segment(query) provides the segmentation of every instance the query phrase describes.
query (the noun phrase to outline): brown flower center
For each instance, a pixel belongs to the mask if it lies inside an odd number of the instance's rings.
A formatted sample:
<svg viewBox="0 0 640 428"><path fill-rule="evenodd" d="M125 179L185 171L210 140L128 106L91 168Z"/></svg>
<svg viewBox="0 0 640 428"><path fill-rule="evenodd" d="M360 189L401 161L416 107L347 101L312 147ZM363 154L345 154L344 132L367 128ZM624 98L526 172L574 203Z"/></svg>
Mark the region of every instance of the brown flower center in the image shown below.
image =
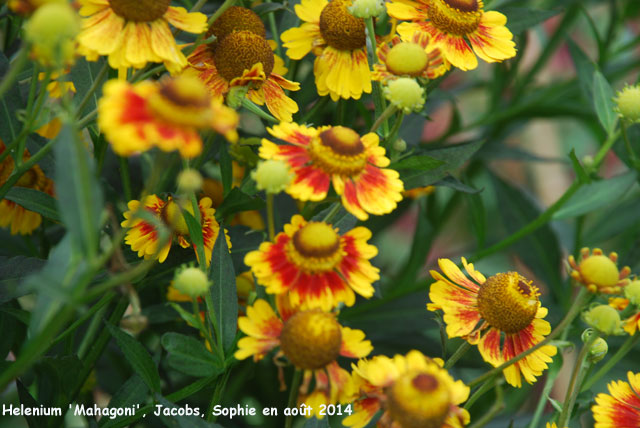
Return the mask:
<svg viewBox="0 0 640 428"><path fill-rule="evenodd" d="M349 176L357 175L364 169L367 163L367 154L366 149L359 136L356 132L349 128L339 126L335 126L321 133L318 138L314 139L311 143L309 149L309 153L314 163L328 173Z"/></svg>
<svg viewBox="0 0 640 428"><path fill-rule="evenodd" d="M237 77L241 77L245 70L250 70L256 63L262 63L265 77L269 77L274 67L274 55L267 41L262 37L248 31L244 30L234 32L226 37L218 43L214 53L214 61L219 74L228 81L230 81Z"/></svg>
<svg viewBox="0 0 640 428"><path fill-rule="evenodd" d="M323 222L309 222L294 233L290 242L287 252L290 260L298 266L301 270L312 273L323 272L333 270L338 263L342 260L341 243L340 237L332 226Z"/></svg>
<svg viewBox="0 0 640 428"><path fill-rule="evenodd" d="M483 5L482 0L428 0L428 4L427 13L432 24L440 30L451 34L463 36L472 33L477 29L483 13L482 11Z"/></svg>
<svg viewBox="0 0 640 428"><path fill-rule="evenodd" d="M534 319L539 306L539 293L537 288L528 280L515 272L500 273L490 277L481 286L478 293L478 309L482 317L489 325L507 333L516 333L527 327Z"/></svg>
<svg viewBox="0 0 640 428"><path fill-rule="evenodd" d="M170 5L170 0L110 0L109 2L112 10L118 15L129 21L142 22L149 22L154 21L162 17L168 9Z"/></svg>
<svg viewBox="0 0 640 428"><path fill-rule="evenodd" d="M265 26L257 14L251 10L240 6L232 6L223 13L213 23L206 34L206 37L216 36L216 40L209 45L214 50L216 45L227 36L232 33L238 31L248 31L265 39L266 35Z"/></svg>
<svg viewBox="0 0 640 428"><path fill-rule="evenodd" d="M332 0L322 10L319 23L321 35L328 45L340 50L354 50L362 48L366 45L365 25L364 20L353 16L346 8L352 3L347 0Z"/></svg>
<svg viewBox="0 0 640 428"><path fill-rule="evenodd" d="M281 349L285 355L296 367L307 370L320 369L335 361L339 354L342 342L341 328L334 314L323 312L319 310L297 312L285 322L280 337Z"/></svg>
<svg viewBox="0 0 640 428"><path fill-rule="evenodd" d="M162 80L158 91L149 97L149 107L155 114L164 120L178 125L201 128L206 127L211 121L211 101L205 86L200 80L195 77L182 75L175 78Z"/></svg>
<svg viewBox="0 0 640 428"><path fill-rule="evenodd" d="M404 428L441 428L444 421L448 415L451 403L451 396L446 384L433 374L411 371L400 376L387 391L389 413L394 421Z"/></svg>

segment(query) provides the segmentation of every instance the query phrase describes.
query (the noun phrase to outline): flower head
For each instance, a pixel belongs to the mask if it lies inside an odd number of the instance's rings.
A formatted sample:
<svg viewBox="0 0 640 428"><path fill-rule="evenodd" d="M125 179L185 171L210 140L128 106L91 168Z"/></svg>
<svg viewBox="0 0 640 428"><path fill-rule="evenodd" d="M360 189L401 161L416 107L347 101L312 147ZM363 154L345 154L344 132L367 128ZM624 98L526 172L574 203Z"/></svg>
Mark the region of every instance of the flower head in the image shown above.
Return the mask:
<svg viewBox="0 0 640 428"><path fill-rule="evenodd" d="M615 99L616 105L616 110L623 119L636 123L640 122L640 85L635 85L633 86L627 86L617 93L617 98Z"/></svg>
<svg viewBox="0 0 640 428"><path fill-rule="evenodd" d="M80 0L81 7L80 14L84 16L83 29L77 38L79 45L79 52L90 60L97 60L98 56L108 56L109 65L114 69L143 68L148 63L163 62L170 73L177 73L187 65L186 58L178 47L168 24L170 24L183 31L198 34L205 31L207 18L203 13L188 13L183 7L172 7L169 0Z"/></svg>
<svg viewBox="0 0 640 428"><path fill-rule="evenodd" d="M10 227L10 234L30 235L34 230L40 226L42 219L40 214L28 210L22 206L4 197L0 202L0 227ZM38 165L34 165L27 171L22 176L14 186L32 189L53 195L53 181L45 176L44 172ZM14 158L8 154L0 163L0 187L4 184L13 172L15 165ZM6 149L4 143L0 138L0 154L4 153ZM23 162L30 158L30 154L27 149L23 154Z"/></svg>
<svg viewBox="0 0 640 428"><path fill-rule="evenodd" d="M397 108L408 114L414 111L422 111L425 101L425 97L424 90L414 78L402 77L397 79L390 81L384 90L385 97Z"/></svg>
<svg viewBox="0 0 640 428"><path fill-rule="evenodd" d="M636 427L640 426L640 373L634 374L630 370L627 375L629 382L621 381L612 381L608 386L609 394L603 393L598 394L595 399L596 403L592 408L595 424L594 428L607 428Z"/></svg>
<svg viewBox="0 0 640 428"><path fill-rule="evenodd" d="M51 2L38 7L25 26L25 36L32 44L33 54L40 63L60 68L73 62L74 50L74 38L80 30L80 21L75 11L68 3Z"/></svg>
<svg viewBox="0 0 640 428"><path fill-rule="evenodd" d="M640 306L640 280L636 278L624 287L624 294L631 304L638 306Z"/></svg>
<svg viewBox="0 0 640 428"><path fill-rule="evenodd" d="M287 187L291 181L292 177L288 165L284 162L280 160L269 160L265 161L259 162L257 168L252 173L252 177L256 182L257 188L260 190L266 190L267 192L272 194L279 193Z"/></svg>
<svg viewBox="0 0 640 428"><path fill-rule="evenodd" d="M431 271L431 275L437 281L431 285L429 296L433 303L427 304L427 310L443 310L448 337L461 337L472 344L477 344L483 359L495 367L500 365L537 344L551 331L549 323L543 319L548 311L540 305L538 288L517 272L500 273L486 278L463 258L462 262L471 279L464 275L454 263L447 259L439 259L438 264L444 275L437 271ZM529 383L534 383L536 376L540 376L557 351L556 346L546 345L503 370L507 383L517 387L521 387L521 375Z"/></svg>
<svg viewBox="0 0 640 428"><path fill-rule="evenodd" d="M621 288L629 281L625 278L630 274L630 267L625 267L620 271L617 266L617 253L611 252L608 257L604 255L601 249L595 248L592 252L587 248L582 248L580 254L580 260L578 264L573 256L569 256L568 261L572 269L570 275L576 281L581 283L586 286L591 293L599 292L609 294L616 294L621 292Z"/></svg>
<svg viewBox="0 0 640 428"><path fill-rule="evenodd" d="M598 305L593 307L584 313L583 317L586 323L597 330L606 335L617 334L622 333L622 328L620 315L617 310L610 306L602 304L604 305Z"/></svg>
<svg viewBox="0 0 640 428"><path fill-rule="evenodd" d="M276 299L277 314L265 300L259 299L251 306L247 308L247 316L238 318L238 327L248 336L239 340L235 357L240 360L253 356L254 361L260 360L270 351L279 348L276 357L283 356L297 368L304 370L303 392L301 399L314 409L314 414L319 417L319 404L345 403L354 395L349 380L349 374L339 366L336 360L341 356L352 358L361 358L369 354L373 347L362 331L341 326L332 312L324 312L319 309L304 309L291 305L288 296L282 295ZM316 378L314 388L309 394L309 386L312 377Z"/></svg>
<svg viewBox="0 0 640 428"><path fill-rule="evenodd" d="M200 297L207 293L211 285L211 282L203 271L198 268L190 266L186 266L177 270L172 283L172 287L177 291L192 298Z"/></svg>
<svg viewBox="0 0 640 428"><path fill-rule="evenodd" d="M340 98L349 99L359 99L363 93L370 93L372 89L370 72L366 51L366 39L364 19L354 17L347 8L352 5L350 0L302 0L295 8L296 13L303 22L300 27L290 29L282 33L281 38L290 58L297 60L312 52L317 56L314 65L315 82L319 95L324 96L329 94L335 102Z"/></svg>
<svg viewBox="0 0 640 428"><path fill-rule="evenodd" d="M342 302L351 307L355 301L355 292L367 298L372 297L374 290L371 283L379 279L378 269L372 266L369 260L377 254L377 248L367 243L372 233L364 227L357 227L342 235L332 225L322 222L306 222L302 216L295 215L279 234L274 238L274 242L263 242L258 250L248 253L245 257L245 264L250 266L258 282L266 287L267 293L278 294L289 293L293 305L313 308L317 307L328 310Z"/></svg>
<svg viewBox="0 0 640 428"><path fill-rule="evenodd" d="M484 12L484 5L482 0L420 0L409 2L401 0L393 0L386 5L389 15L395 19L410 21L400 24L397 29L398 33L407 37L418 31L428 33L433 43L439 48L448 62L464 71L476 68L478 63L475 55L488 62L499 62L515 56L516 52L512 34L505 26L507 20L505 16L495 11Z"/></svg>
<svg viewBox="0 0 640 428"><path fill-rule="evenodd" d="M375 64L372 79L385 83L403 76L434 79L442 75L450 69L450 64L445 60L440 51L430 40L428 34L421 32L416 32L410 35L396 36L388 43L383 43L378 46L377 53L379 64Z"/></svg>
<svg viewBox="0 0 640 428"><path fill-rule="evenodd" d="M277 145L263 138L259 154L262 158L283 160L288 163L294 176L286 191L294 198L304 201L320 201L326 197L331 182L341 199L345 209L361 220L366 220L369 214L380 215L391 212L402 198L403 184L396 171L384 168L390 164L383 147L379 146L379 136L374 133L369 133L361 137L352 129L340 126L314 128L292 123L282 123L267 130L272 135L290 144Z"/></svg>
<svg viewBox="0 0 640 428"><path fill-rule="evenodd" d="M177 185L179 190L183 192L188 193L195 192L201 189L203 184L203 180L202 176L199 171L191 168L186 168L180 172L177 178Z"/></svg>
<svg viewBox="0 0 640 428"><path fill-rule="evenodd" d="M266 40L264 26L258 16L248 8L235 7L227 10L213 23L208 33L217 37L214 42L198 46L188 58L188 66L184 73L196 76L205 83L214 99L221 100L228 94L238 96L234 89L241 89L240 97L244 99L245 93L248 99L259 105L266 105L268 109L276 118L286 121L292 121L292 114L298 111L298 105L285 94L284 90L299 90L299 84L283 78L287 71L281 58L274 55L273 45Z"/></svg>
<svg viewBox="0 0 640 428"><path fill-rule="evenodd" d="M436 428L461 427L469 423L469 412L457 406L468 398L469 388L460 381L455 381L442 366L442 362L428 358L418 351L412 350L405 356L397 355L392 358L379 356L353 364L353 382L357 390L354 395L354 413L343 420L344 425L353 428L364 428L377 412L382 409L383 413L378 426L393 427L423 427Z"/></svg>
<svg viewBox="0 0 640 428"><path fill-rule="evenodd" d="M195 244L190 243L189 230L183 215L183 210L193 215L193 208L190 202L181 202L170 197L166 201L155 195L149 195L143 201L133 200L128 202L128 210L124 214L125 220L121 223L122 227L127 228L125 242L130 245L132 250L138 252L138 256L147 259L155 256L161 264L167 257L174 239L183 249L191 246L196 250ZM214 217L215 209L211 207L212 201L206 197L199 200L199 205L205 256L207 267L210 263L212 250L220 230L220 226ZM161 239L159 227L138 214L138 210L145 210L163 224L170 231L171 235L162 248L158 248ZM228 248L232 247L228 236L226 236Z"/></svg>
<svg viewBox="0 0 640 428"><path fill-rule="evenodd" d="M112 80L104 85L104 95L100 100L98 108L98 121L114 151L121 156L128 156L144 151L156 146L165 151L178 150L183 157L191 158L201 153L203 144L197 130L212 128L234 142L237 138L236 128L239 120L236 112L209 97L203 83L192 77L181 76L156 82L145 81L132 85L126 81Z"/></svg>

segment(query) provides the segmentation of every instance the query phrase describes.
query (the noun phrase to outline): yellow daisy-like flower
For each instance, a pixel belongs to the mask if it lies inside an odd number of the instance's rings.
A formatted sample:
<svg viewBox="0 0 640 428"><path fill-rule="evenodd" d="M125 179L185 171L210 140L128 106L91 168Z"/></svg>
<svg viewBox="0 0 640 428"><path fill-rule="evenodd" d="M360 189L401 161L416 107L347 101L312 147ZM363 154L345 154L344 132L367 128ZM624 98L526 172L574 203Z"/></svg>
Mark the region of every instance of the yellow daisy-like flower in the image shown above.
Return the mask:
<svg viewBox="0 0 640 428"><path fill-rule="evenodd" d="M369 260L377 254L377 248L367 243L372 233L364 227L357 227L342 235L332 225L322 222L307 222L301 215L296 215L291 218L291 223L284 226L284 232L278 233L273 242L263 242L257 251L248 252L244 260L245 264L251 268L258 282L265 287L268 293L277 294L289 293L292 304L311 308L318 307L328 311L342 302L351 307L355 301L355 292L367 298L374 294L372 283L379 279L379 270L371 265Z"/></svg>
<svg viewBox="0 0 640 428"><path fill-rule="evenodd" d="M287 48L287 54L291 59L299 60L312 51L317 57L314 64L315 83L320 96L329 94L334 102L340 98L349 99L359 99L363 93L372 93L371 76L367 58L365 26L363 19L354 17L347 9L351 4L351 0L302 0L300 4L295 5L295 12L304 23L299 27L290 29L282 33L283 46Z"/></svg>
<svg viewBox="0 0 640 428"><path fill-rule="evenodd" d="M178 47L168 24L186 32L198 34L206 30L206 16L201 13L188 13L183 7L170 7L170 0L79 0L81 7L79 12L84 18L81 32L77 37L79 53L94 61L100 56L108 56L109 65L114 69L143 68L149 63L164 63L168 71L173 74L183 69L187 64L186 58Z"/></svg>
<svg viewBox="0 0 640 428"><path fill-rule="evenodd" d="M385 168L391 163L385 155L385 149L379 145L379 136L372 132L361 137L353 130L342 126L313 128L293 123L283 123L267 129L271 135L290 144L277 145L264 138L259 153L262 158L282 160L288 163L294 178L285 190L296 199L304 201L320 201L326 198L330 182L341 199L345 209L359 219L366 220L370 214L381 215L391 212L402 198L403 184L397 171Z"/></svg>
<svg viewBox="0 0 640 428"><path fill-rule="evenodd" d="M640 373L633 374L630 370L627 375L629 382L619 381L613 381L608 386L609 394L601 393L596 396L596 403L592 408L593 415L596 422L594 428L631 428L640 427Z"/></svg>
<svg viewBox="0 0 640 428"><path fill-rule="evenodd" d="M189 241L189 230L181 210L187 211L193 215L192 204L188 201L179 205L171 196L166 201L155 195L149 195L143 201L133 200L128 202L128 210L124 214L125 219L120 225L128 229L125 238L125 242L130 245L132 250L137 252L139 257L147 259L155 256L161 264L165 261L169 253L174 238L183 249L192 246L196 251L196 246ZM207 267L210 263L213 247L220 231L220 226L215 218L215 209L211 207L212 203L211 199L205 197L199 200L199 205L205 256ZM146 210L165 224L171 231L171 237L162 248L158 249L160 237L156 226L136 215L138 210ZM231 248L231 243L225 229L225 235L228 247Z"/></svg>
<svg viewBox="0 0 640 428"><path fill-rule="evenodd" d="M462 257L462 262L471 280L449 259L439 259L438 264L444 275L437 271L431 271L431 275L437 281L431 285L429 296L432 302L426 306L429 311L442 310L448 337L460 337L477 346L484 360L496 367L515 357L540 342L551 331L550 324L543 319L549 311L540 305L538 288L528 280L516 272L500 273L486 278ZM557 351L556 346L546 345L506 368L503 373L508 383L513 386L521 387L521 376L529 383L533 383L548 366Z"/></svg>
<svg viewBox="0 0 640 428"><path fill-rule="evenodd" d="M470 389L461 381L455 381L443 367L442 361L429 358L414 349L405 356L396 355L392 358L384 356L376 356L368 360L360 360L357 364L352 364L353 370L352 376L356 389L354 406L354 413L343 420L344 425L353 428L364 428L379 411L384 411L377 426L388 428L413 427L446 428L461 428L470 421L469 412L457 406L468 399Z"/></svg>
<svg viewBox="0 0 640 428"><path fill-rule="evenodd" d="M319 412L321 404L345 403L349 402L354 392L351 385L349 373L338 365L337 360L340 355L349 358L362 358L368 355L373 348L362 331L341 326L337 321L335 313L325 312L318 309L305 310L291 305L288 296L280 295L276 300L278 315L265 300L259 299L251 306L247 308L247 316L238 318L238 328L248 336L239 340L235 358L241 360L253 356L254 361L260 360L269 352L279 347L275 357L284 356L298 369L304 370L304 376L299 400L312 407L313 411L308 417L314 416L322 418ZM309 389L312 378L316 380L313 389Z"/></svg>
<svg viewBox="0 0 640 428"><path fill-rule="evenodd" d="M14 202L5 198L0 201L0 227L10 227L10 234L30 235L42 223L42 218L40 214L28 210ZM46 177L43 171L38 165L34 165L16 182L15 186L29 188L47 193L53 196L53 181ZM13 172L15 165L14 160L11 155L7 155L0 164L0 187L4 184ZM0 138L0 154L4 153L6 148L4 143ZM30 153L26 149L23 155L23 162L30 158Z"/></svg>
<svg viewBox="0 0 640 428"><path fill-rule="evenodd" d="M405 35L401 37L395 36L390 42L380 44L377 49L377 55L380 63L373 66L374 70L372 74L373 80L385 82L404 76L419 77L434 79L446 73L450 68L450 64L443 58L439 49L429 42L429 36L422 32L416 32L409 36Z"/></svg>
<svg viewBox="0 0 640 428"><path fill-rule="evenodd" d="M408 37L417 31L426 32L431 38L431 42L441 50L444 57L453 65L463 70L468 70L476 68L478 63L475 55L488 62L500 62L516 55L515 43L512 41L513 35L505 26L507 19L503 14L493 11L484 12L483 0L393 0L386 5L389 15L394 18L411 22L403 22L396 28L399 34Z"/></svg>
<svg viewBox="0 0 640 428"><path fill-rule="evenodd" d="M47 86L46 89L48 93L51 98L61 98L64 94L69 93L75 93L76 89L74 83L71 81L64 80L64 79L60 72L53 72L50 77L50 81ZM38 74L38 80L40 81L44 80L46 74L42 72ZM68 74L68 70L64 70L63 74Z"/></svg>
<svg viewBox="0 0 640 428"><path fill-rule="evenodd" d="M183 157L191 158L201 154L203 144L197 130L204 129L213 129L232 141L237 139L236 128L240 119L236 112L209 97L203 83L192 77L180 76L172 79L168 78L159 82L145 81L132 85L126 81L112 80L106 83L103 90L104 96L100 99L98 107L98 122L115 152L122 156L129 156L149 149L156 146L165 151L178 150Z"/></svg>
<svg viewBox="0 0 640 428"><path fill-rule="evenodd" d="M215 99L222 100L234 88L247 88L247 98L258 105L266 105L267 109L279 120L292 121L292 114L298 111L298 105L285 94L284 90L296 91L300 89L299 83L290 81L283 77L287 70L282 59L272 53L274 46L266 40L264 26L258 16L247 8L233 7L224 12L212 25L208 34L218 37L213 43L200 45L188 58L188 67L184 72L198 77L206 84Z"/></svg>
<svg viewBox="0 0 640 428"><path fill-rule="evenodd" d="M631 271L629 267L625 266L620 271L617 266L618 255L614 252L610 253L609 256L605 256L601 249L595 247L593 251L586 247L581 249L579 262L578 264L573 256L569 256L568 261L572 269L570 276L575 280L585 285L588 290L592 293L598 292L608 294L617 294L621 292L623 286L629 282L627 278Z"/></svg>

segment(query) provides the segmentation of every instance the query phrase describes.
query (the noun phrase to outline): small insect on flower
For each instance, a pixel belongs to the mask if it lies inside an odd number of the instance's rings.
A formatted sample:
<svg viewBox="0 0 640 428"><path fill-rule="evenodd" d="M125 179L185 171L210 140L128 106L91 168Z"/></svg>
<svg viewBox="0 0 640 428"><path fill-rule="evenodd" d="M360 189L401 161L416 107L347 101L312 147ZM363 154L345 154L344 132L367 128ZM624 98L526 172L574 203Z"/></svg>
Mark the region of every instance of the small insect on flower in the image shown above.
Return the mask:
<svg viewBox="0 0 640 428"><path fill-rule="evenodd" d="M582 248L580 252L580 260L578 264L573 256L569 256L568 262L572 270L570 274L574 280L585 285L588 291L592 293L617 294L621 293L623 288L628 282L627 278L630 273L630 268L626 266L619 270L617 266L618 255L614 252L610 253L608 257L604 255L601 249L596 248L591 252L589 248Z"/></svg>

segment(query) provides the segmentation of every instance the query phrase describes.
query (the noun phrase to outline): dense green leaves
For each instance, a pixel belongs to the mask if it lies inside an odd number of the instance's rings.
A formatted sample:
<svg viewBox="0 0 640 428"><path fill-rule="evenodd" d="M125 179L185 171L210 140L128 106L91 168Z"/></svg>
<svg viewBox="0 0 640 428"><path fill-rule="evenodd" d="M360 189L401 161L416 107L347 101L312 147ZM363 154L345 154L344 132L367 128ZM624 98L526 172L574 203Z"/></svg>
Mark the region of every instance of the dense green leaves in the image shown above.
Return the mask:
<svg viewBox="0 0 640 428"><path fill-rule="evenodd" d="M557 15L563 11L559 9L549 10L534 9L532 8L510 7L499 8L500 12L508 17L507 26L513 34L518 34L545 21L550 18Z"/></svg>
<svg viewBox="0 0 640 428"><path fill-rule="evenodd" d="M15 140L16 136L20 133L22 126L16 113L19 109L23 108L23 103L18 84L10 88L0 99L0 138L4 141L5 145L9 144ZM0 76L5 76L9 69L9 61L3 52L0 52Z"/></svg>
<svg viewBox="0 0 640 428"><path fill-rule="evenodd" d="M223 368L223 364L216 356L217 354L210 352L202 343L202 341L195 338L172 332L167 332L162 337L162 345L169 354L167 358L167 362L173 369L191 376L201 377L217 375L221 373Z"/></svg>
<svg viewBox="0 0 640 428"><path fill-rule="evenodd" d="M151 390L156 392L160 392L160 378L155 364L151 357L141 343L128 334L124 332L119 328L107 322L105 324L111 334L116 340L125 357L134 370L144 381Z"/></svg>
<svg viewBox="0 0 640 428"><path fill-rule="evenodd" d="M45 217L55 221L60 221L60 217L57 208L55 199L48 194L34 189L23 187L12 187L5 198L16 203L29 210L37 213Z"/></svg>
<svg viewBox="0 0 640 428"><path fill-rule="evenodd" d="M215 314L220 331L223 346L225 350L229 350L233 344L236 335L236 331L238 310L238 301L235 278L235 272L222 226L213 248L211 264L211 278L213 282L211 289L211 297L215 307Z"/></svg>
<svg viewBox="0 0 640 428"><path fill-rule="evenodd" d="M216 209L216 218L223 219L230 215L241 211L254 210L260 210L265 206L265 202L258 197L250 196L245 193L239 188L235 186L224 199L223 203Z"/></svg>

